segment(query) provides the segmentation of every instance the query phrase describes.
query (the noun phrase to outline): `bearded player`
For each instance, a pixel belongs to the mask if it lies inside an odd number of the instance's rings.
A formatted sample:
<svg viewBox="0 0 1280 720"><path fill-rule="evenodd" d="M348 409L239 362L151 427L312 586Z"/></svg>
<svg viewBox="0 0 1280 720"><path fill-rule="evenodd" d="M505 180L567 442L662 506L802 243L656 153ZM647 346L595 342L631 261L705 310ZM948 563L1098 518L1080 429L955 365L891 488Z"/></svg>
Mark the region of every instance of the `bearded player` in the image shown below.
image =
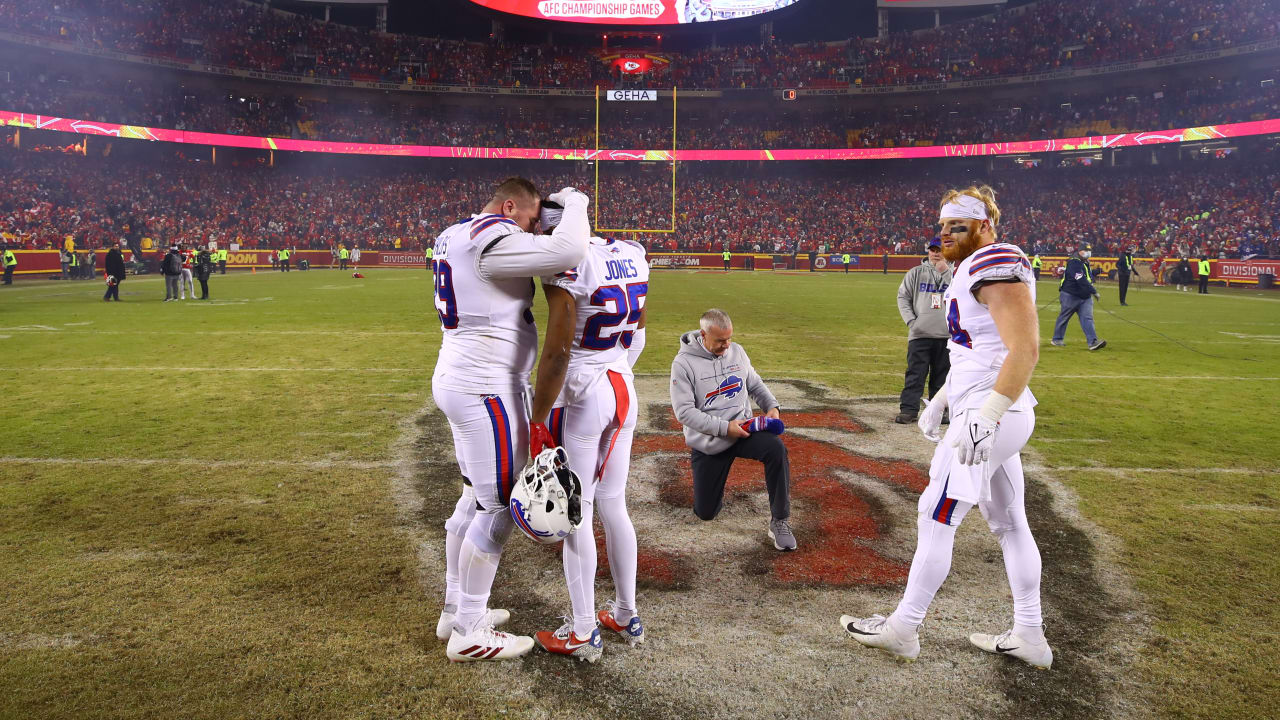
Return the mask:
<svg viewBox="0 0 1280 720"><path fill-rule="evenodd" d="M593 663L599 660L604 649L597 621L633 646L644 641L644 629L636 610L637 539L626 505L625 494L637 409L632 369L645 344L645 306L649 274L644 248L633 242L593 238L583 263L572 270L542 279L549 308L548 328L539 365L530 436L530 457L547 447L564 446L570 467L582 481L582 524L563 542L562 559L573 615L559 630L536 632L535 639L545 650ZM598 555L592 525L593 509L598 506L617 598L597 614L594 591ZM544 226L552 224L559 210L543 206Z"/></svg>
<svg viewBox="0 0 1280 720"><path fill-rule="evenodd" d="M432 381L433 399L449 420L464 490L445 526L447 563L445 604L437 626L437 637L448 641L446 653L451 661L499 660L523 656L533 647L533 639L493 630L510 616L505 610L488 611L487 602L501 555L514 523L507 509L513 481L525 464L528 445L527 384L537 353L537 332L531 310L534 286L531 277L559 273L582 262L590 235L586 196L571 187L552 195L565 208L563 219L552 235L533 235L540 213L540 198L534 185L521 177L503 181L481 213L445 230L434 243L435 304L444 334Z"/></svg>
<svg viewBox="0 0 1280 720"><path fill-rule="evenodd" d="M1028 525L1024 505L1024 477L1019 453L1033 431L1035 399L1027 385L1038 359L1039 336L1034 281L1029 261L1017 246L997 242L996 230L1001 215L992 189L984 186L949 191L941 200L940 219L944 257L958 266L944 298L950 335L951 371L943 388L922 414L918 424L926 437L938 443L930 468L930 481L919 502L918 541L903 598L889 618L877 615L867 618L841 616L841 626L862 645L882 649L904 660L914 660L919 654L918 628L950 569L955 532L968 511L977 505L1002 549L1014 605L1013 629L997 635L974 633L968 639L981 650L1016 658L1042 669L1050 668L1053 654L1043 635L1040 595L1041 557ZM938 437L942 415L949 404L952 422L945 437Z"/></svg>

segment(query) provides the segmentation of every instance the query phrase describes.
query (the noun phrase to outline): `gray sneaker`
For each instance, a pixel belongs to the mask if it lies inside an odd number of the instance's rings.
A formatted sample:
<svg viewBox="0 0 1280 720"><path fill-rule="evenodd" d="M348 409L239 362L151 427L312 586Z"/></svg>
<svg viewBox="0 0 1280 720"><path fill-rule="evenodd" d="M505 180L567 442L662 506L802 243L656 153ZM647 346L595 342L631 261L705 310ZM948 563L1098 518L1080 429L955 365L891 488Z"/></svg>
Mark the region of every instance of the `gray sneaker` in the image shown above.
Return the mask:
<svg viewBox="0 0 1280 720"><path fill-rule="evenodd" d="M770 521L768 534L778 551L794 551L797 547L797 543L791 528L787 519Z"/></svg>
<svg viewBox="0 0 1280 720"><path fill-rule="evenodd" d="M1094 343L1090 345L1088 349L1091 351L1099 350L1107 346L1107 341L1102 339L1097 339Z"/></svg>
<svg viewBox="0 0 1280 720"><path fill-rule="evenodd" d="M1051 344L1054 346L1061 347L1065 346L1065 342L1060 340L1051 340Z"/></svg>

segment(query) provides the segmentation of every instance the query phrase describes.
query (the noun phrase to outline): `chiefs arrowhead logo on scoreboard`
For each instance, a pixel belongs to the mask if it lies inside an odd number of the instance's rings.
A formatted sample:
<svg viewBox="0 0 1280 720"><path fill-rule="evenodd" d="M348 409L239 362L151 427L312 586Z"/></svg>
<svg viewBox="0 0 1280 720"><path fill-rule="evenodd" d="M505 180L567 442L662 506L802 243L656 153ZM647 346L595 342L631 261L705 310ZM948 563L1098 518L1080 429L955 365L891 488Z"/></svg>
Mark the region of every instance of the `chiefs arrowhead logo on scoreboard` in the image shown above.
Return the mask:
<svg viewBox="0 0 1280 720"><path fill-rule="evenodd" d="M632 74L639 74L649 72L653 67L653 61L647 58L619 58L614 61L614 66L623 73Z"/></svg>

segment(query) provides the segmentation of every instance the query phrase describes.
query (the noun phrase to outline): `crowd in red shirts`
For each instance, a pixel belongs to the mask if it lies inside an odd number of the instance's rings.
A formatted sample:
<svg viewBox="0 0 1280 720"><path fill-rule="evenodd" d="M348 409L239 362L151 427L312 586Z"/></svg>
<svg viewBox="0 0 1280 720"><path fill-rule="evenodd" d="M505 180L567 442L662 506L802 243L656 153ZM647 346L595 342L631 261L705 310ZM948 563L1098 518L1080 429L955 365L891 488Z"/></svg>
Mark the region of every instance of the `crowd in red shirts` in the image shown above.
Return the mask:
<svg viewBox="0 0 1280 720"><path fill-rule="evenodd" d="M146 76L89 76L74 68L16 67L14 82L0 87L0 109L116 123L185 130L340 141L453 146L583 148L596 146L594 114L579 108L538 109L527 102L510 101L477 108L445 105L417 98L401 103L380 93L366 102L305 100L287 93L259 94L217 92L146 82ZM970 98L968 103L784 113L776 104L766 102L750 113L731 106L699 106L684 113L677 123L677 147L691 149L820 148L872 147L1016 141L1200 126L1280 117L1280 91L1258 74L1207 78L1156 91L1120 91L1062 98L1051 94L998 101ZM602 116L600 146L614 148L670 148L672 125L668 115L654 114L624 118Z"/></svg>
<svg viewBox="0 0 1280 720"><path fill-rule="evenodd" d="M1043 0L1036 4L922 32L894 34L883 40L858 38L831 44L730 46L684 53L668 52L659 72L624 81L629 85L696 88L794 87L913 84L1039 72L1153 58L1200 50L1223 48L1280 36L1280 19L1271 0L1205 2L1198 0ZM262 5L236 0L61 0L56 5L43 0L10 0L0 6L0 28L92 47L256 70L344 78L438 84L584 88L625 82L600 59L600 52L571 47L468 42L372 32L271 10Z"/></svg>
<svg viewBox="0 0 1280 720"><path fill-rule="evenodd" d="M152 237L154 244L236 242L245 247L326 248L337 242L369 249L422 247L449 225L480 211L496 179L522 168L477 160L455 166L317 157L309 167L217 166L180 157L97 157L0 149L0 232L26 248L56 247L70 234L80 247L100 247L117 240ZM686 164L678 176L673 209L669 166L614 163L602 174L598 194L588 167L579 163L541 164L532 179L547 192L572 183L593 194L592 226L642 241L652 250L796 252L919 253L933 233L938 198L947 187L965 184L972 178L942 161L930 172L903 166L714 163ZM1061 253L1087 241L1097 255L1108 255L1135 244L1145 253L1239 256L1257 254L1280 255L1280 160L1272 150L1158 167L1003 170L990 176L1004 211L1001 235L1031 252ZM674 209L676 232L663 235L612 231L671 229Z"/></svg>

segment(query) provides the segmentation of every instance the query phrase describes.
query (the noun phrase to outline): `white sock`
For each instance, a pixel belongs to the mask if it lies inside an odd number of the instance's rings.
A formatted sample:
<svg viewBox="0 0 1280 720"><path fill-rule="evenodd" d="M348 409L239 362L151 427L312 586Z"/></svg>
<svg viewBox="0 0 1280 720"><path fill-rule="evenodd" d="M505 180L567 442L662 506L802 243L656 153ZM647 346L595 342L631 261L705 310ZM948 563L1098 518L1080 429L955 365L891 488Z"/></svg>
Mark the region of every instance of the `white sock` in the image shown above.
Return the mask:
<svg viewBox="0 0 1280 720"><path fill-rule="evenodd" d="M624 625L636 616L636 584L638 544L634 527L628 513L624 494L611 498L597 497L604 532L610 568L616 591L614 618L616 622Z"/></svg>
<svg viewBox="0 0 1280 720"><path fill-rule="evenodd" d="M1024 525L1016 529L997 534L1002 549L1011 592L1013 597L1015 626L1041 627L1043 623L1041 610L1040 587L1042 562L1038 547L1028 527Z"/></svg>
<svg viewBox="0 0 1280 720"><path fill-rule="evenodd" d="M466 533L476 513L476 504L474 490L471 486L464 485L461 495L455 506L454 513L445 524L446 532L446 568L445 611L456 614L460 599L460 587L459 556Z"/></svg>
<svg viewBox="0 0 1280 720"><path fill-rule="evenodd" d="M948 575L951 566L955 532L964 514L971 505L958 502L952 515L955 526L941 523L922 513L918 517L918 544L912 562L903 597L890 619L901 625L914 629L922 623L931 602Z"/></svg>
<svg viewBox="0 0 1280 720"><path fill-rule="evenodd" d="M596 627L594 591L594 584L598 560L592 522L592 509L590 503L583 503L583 523L577 531L565 539L562 550L562 559L567 585L571 599L573 632L580 638L588 637Z"/></svg>
<svg viewBox="0 0 1280 720"><path fill-rule="evenodd" d="M487 603L502 553L486 553L476 548L469 538L462 543L459 555L460 579L460 602L455 624L465 635L474 632L487 611Z"/></svg>

